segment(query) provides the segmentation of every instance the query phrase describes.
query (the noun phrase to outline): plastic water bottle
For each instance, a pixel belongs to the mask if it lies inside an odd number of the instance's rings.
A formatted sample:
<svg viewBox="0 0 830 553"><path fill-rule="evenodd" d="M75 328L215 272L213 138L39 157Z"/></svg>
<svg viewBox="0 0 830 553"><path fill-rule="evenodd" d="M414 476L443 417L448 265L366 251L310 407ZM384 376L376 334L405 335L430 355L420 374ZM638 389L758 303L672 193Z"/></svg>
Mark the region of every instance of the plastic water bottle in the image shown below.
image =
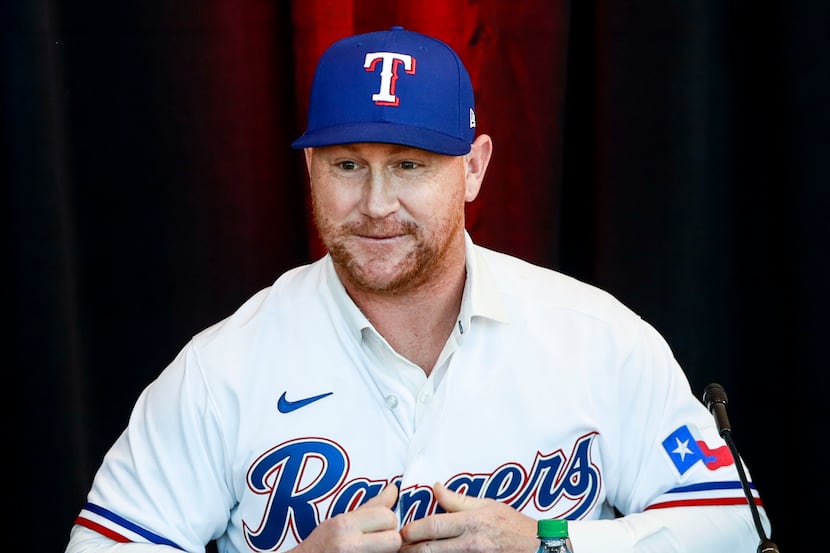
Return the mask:
<svg viewBox="0 0 830 553"><path fill-rule="evenodd" d="M573 553L568 531L568 521L565 519L544 519L537 522L537 533L540 543L536 553Z"/></svg>

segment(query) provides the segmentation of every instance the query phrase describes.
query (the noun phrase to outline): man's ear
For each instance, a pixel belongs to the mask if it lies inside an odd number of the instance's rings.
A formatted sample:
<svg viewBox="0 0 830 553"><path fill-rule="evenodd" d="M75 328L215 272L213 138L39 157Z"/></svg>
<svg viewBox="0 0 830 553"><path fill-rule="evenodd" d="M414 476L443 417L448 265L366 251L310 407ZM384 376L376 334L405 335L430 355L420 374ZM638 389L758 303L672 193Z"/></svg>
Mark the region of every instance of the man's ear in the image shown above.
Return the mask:
<svg viewBox="0 0 830 553"><path fill-rule="evenodd" d="M466 168L466 185L465 202L472 202L478 195L492 155L493 146L491 136L484 134L480 134L475 140L471 146L470 152L465 156Z"/></svg>
<svg viewBox="0 0 830 553"><path fill-rule="evenodd" d="M307 170L310 174L311 164L311 157L313 148L307 147L303 149L303 151Z"/></svg>

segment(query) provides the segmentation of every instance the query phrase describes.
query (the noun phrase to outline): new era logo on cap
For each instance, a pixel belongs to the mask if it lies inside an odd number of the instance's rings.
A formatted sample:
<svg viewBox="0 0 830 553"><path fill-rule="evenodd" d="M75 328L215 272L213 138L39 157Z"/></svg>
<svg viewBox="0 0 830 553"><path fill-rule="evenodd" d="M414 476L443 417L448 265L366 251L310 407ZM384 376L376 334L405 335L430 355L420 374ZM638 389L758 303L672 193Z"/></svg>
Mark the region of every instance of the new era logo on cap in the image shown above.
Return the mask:
<svg viewBox="0 0 830 553"><path fill-rule="evenodd" d="M474 96L469 74L457 54L446 44L434 38L398 27L389 30L358 35L340 40L327 49L319 61L313 82L306 132L292 143L292 147L299 148L358 142L379 142L406 145L448 155L462 155L468 153L475 136Z"/></svg>

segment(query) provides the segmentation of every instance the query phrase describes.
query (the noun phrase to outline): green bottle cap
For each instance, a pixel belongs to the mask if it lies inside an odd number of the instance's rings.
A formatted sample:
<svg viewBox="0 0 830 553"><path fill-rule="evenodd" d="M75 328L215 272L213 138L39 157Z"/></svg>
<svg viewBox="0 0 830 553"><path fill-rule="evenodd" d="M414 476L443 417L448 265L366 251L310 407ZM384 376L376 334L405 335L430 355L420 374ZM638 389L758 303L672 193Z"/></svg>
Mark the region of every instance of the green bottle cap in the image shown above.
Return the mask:
<svg viewBox="0 0 830 553"><path fill-rule="evenodd" d="M568 537L568 521L565 519L543 519L537 521L537 534L539 538L557 538Z"/></svg>

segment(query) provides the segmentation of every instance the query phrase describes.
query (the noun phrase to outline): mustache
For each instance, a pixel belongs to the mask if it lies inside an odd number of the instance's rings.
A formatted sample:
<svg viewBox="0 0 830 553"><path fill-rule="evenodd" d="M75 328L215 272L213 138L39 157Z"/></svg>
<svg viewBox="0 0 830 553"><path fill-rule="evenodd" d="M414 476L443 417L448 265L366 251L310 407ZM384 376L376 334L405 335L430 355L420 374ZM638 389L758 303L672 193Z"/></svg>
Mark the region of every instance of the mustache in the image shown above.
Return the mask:
<svg viewBox="0 0 830 553"><path fill-rule="evenodd" d="M364 220L347 223L341 226L342 232L354 235L383 237L384 236L392 236L408 234L417 234L419 231L419 227L414 221L400 221L393 219L386 219L382 220Z"/></svg>

